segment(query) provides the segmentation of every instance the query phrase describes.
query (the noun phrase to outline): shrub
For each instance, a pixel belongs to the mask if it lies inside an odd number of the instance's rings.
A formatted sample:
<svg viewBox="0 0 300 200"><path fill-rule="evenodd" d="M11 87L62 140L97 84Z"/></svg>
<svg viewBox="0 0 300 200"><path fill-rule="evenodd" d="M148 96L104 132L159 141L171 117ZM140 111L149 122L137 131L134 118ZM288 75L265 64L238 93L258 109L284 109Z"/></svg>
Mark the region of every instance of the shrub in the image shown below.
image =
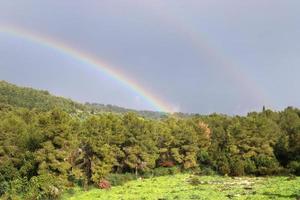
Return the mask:
<svg viewBox="0 0 300 200"><path fill-rule="evenodd" d="M0 181L6 180L4 181L10 181L18 177L19 175L18 170L14 167L12 163L8 162L4 162L3 164L1 161L0 168Z"/></svg>
<svg viewBox="0 0 300 200"><path fill-rule="evenodd" d="M199 163L206 165L209 165L210 163L210 157L208 152L206 151L201 150L198 154L197 156L198 158Z"/></svg>
<svg viewBox="0 0 300 200"><path fill-rule="evenodd" d="M230 164L231 166L231 171L230 175L235 176L243 176L245 173L244 168L245 170L245 166L243 161L239 159L233 159Z"/></svg>
<svg viewBox="0 0 300 200"><path fill-rule="evenodd" d="M248 174L255 174L257 169L254 161L250 159L246 159L244 163L245 167L244 165L245 173Z"/></svg>
<svg viewBox="0 0 300 200"><path fill-rule="evenodd" d="M255 160L257 167L257 174L260 175L269 175L278 174L276 173L280 170L278 161L272 157L269 157L265 155L260 155L256 157Z"/></svg>
<svg viewBox="0 0 300 200"><path fill-rule="evenodd" d="M289 166L287 166L291 173L295 174L296 175L300 175L300 161L292 161L287 165Z"/></svg>
<svg viewBox="0 0 300 200"><path fill-rule="evenodd" d="M130 173L125 173L127 174L110 174L106 176L106 179L110 182L112 186L117 186L122 185L129 181L137 179L135 175Z"/></svg>
<svg viewBox="0 0 300 200"><path fill-rule="evenodd" d="M176 174L180 172L180 169L178 167L174 167L170 168L160 167L161 168L157 168L152 171L153 176L161 176L172 175Z"/></svg>
<svg viewBox="0 0 300 200"><path fill-rule="evenodd" d="M154 176L162 176L169 175L169 173L170 173L168 168L160 167L161 168L157 168L152 171L152 172Z"/></svg>
<svg viewBox="0 0 300 200"><path fill-rule="evenodd" d="M28 189L25 194L25 199L32 200L30 199L41 200L50 199L52 200L59 199L59 198L61 194L61 188L60 190L61 185L59 179L56 177L49 175L39 175L41 176L36 176L31 178L27 187Z"/></svg>
<svg viewBox="0 0 300 200"><path fill-rule="evenodd" d="M180 173L181 171L179 167L173 166L175 167L169 168L169 175L174 175Z"/></svg>
<svg viewBox="0 0 300 200"><path fill-rule="evenodd" d="M0 180L0 198L4 193L5 195L6 190L7 191L9 184L8 182L4 180Z"/></svg>
<svg viewBox="0 0 300 200"><path fill-rule="evenodd" d="M74 188L70 188L66 190L66 193L71 196L75 195L76 194L76 190L75 192Z"/></svg>
<svg viewBox="0 0 300 200"><path fill-rule="evenodd" d="M18 178L14 180L9 183L9 187L7 192L9 196L17 196L26 192L27 187L28 183L28 180L25 178L21 179L23 178Z"/></svg>
<svg viewBox="0 0 300 200"><path fill-rule="evenodd" d="M21 190L22 190L21 184L21 180L18 179L19 174L16 168L15 168L9 163L5 163L1 165L0 166L0 197L6 193L10 193L6 195L13 194L11 193L17 194L23 191L18 191ZM17 192L14 192L15 191Z"/></svg>
<svg viewBox="0 0 300 200"><path fill-rule="evenodd" d="M99 189L110 189L111 187L111 185L109 181L105 179L103 179L99 181L98 185Z"/></svg>
<svg viewBox="0 0 300 200"><path fill-rule="evenodd" d="M206 167L202 169L196 173L197 175L210 176L216 175L216 173L213 169Z"/></svg>
<svg viewBox="0 0 300 200"><path fill-rule="evenodd" d="M218 172L222 175L228 175L230 172L230 168L229 164L227 160L223 160L225 161L219 161L218 164Z"/></svg>

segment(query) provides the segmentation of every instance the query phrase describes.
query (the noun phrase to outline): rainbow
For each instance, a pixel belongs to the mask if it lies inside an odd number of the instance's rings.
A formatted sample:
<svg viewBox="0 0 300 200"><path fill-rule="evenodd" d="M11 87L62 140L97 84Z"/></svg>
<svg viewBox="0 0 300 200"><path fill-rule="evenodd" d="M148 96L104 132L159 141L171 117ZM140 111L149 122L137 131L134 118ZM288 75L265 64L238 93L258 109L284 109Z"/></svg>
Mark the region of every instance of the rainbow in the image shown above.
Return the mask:
<svg viewBox="0 0 300 200"><path fill-rule="evenodd" d="M175 29L177 34L179 34L185 38L191 44L194 49L196 53L202 54L204 53L215 64L220 67L221 73L230 77L237 82L240 92L246 95L250 94L252 99L258 104L262 106L267 105L272 107L273 105L266 91L259 85L246 73L242 69L240 63L237 63L235 59L230 57L231 56L226 55L226 50L223 50L217 47L210 42L211 40L203 34L192 25L188 21L181 17L181 13L177 13L176 10L168 9L160 9L168 6L162 1L157 1L155 7L148 2L144 1L144 8L151 9L151 13L156 15L160 21L160 23L164 23Z"/></svg>
<svg viewBox="0 0 300 200"><path fill-rule="evenodd" d="M68 56L88 66L98 68L101 72L115 80L125 87L128 88L138 95L142 97L156 110L161 112L170 113L177 111L154 95L150 93L136 82L134 80L130 79L110 65L99 59L92 56L87 53L77 49L75 49L61 41L51 38L48 36L35 33L23 29L7 26L3 27L0 27L0 33L4 33L16 37L38 44L44 47L51 49L60 53Z"/></svg>

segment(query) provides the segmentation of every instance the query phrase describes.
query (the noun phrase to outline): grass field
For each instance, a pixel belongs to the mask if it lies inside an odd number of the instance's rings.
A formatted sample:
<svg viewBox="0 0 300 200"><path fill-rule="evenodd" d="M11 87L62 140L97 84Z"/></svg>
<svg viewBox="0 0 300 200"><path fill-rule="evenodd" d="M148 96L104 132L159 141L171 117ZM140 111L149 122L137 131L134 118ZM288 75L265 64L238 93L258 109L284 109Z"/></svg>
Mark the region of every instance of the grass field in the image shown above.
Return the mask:
<svg viewBox="0 0 300 200"><path fill-rule="evenodd" d="M152 179L138 180L129 182L122 186L114 187L109 190L92 189L86 192L76 188L72 195L67 193L64 195L63 199L76 200L177 200L202 199L213 200L236 199L253 199L257 200L272 199L300 199L300 177L295 178L281 177L259 178L251 178L247 177L241 178L235 178L215 176L194 176L187 174L178 174L180 175L150 178Z"/></svg>

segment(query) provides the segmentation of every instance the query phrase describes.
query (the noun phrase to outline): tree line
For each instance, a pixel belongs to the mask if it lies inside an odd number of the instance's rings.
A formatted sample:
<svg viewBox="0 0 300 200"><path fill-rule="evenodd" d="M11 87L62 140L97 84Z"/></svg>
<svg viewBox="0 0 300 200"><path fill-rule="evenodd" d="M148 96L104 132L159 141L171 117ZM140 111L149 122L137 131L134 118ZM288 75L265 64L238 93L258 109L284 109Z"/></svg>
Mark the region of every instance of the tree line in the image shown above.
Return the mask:
<svg viewBox="0 0 300 200"><path fill-rule="evenodd" d="M0 194L7 198L16 195L24 194L23 199L46 199L58 195L65 187L72 187L79 184L84 187L95 184L113 174L133 174L137 176L149 175L158 169L175 169L181 171L187 170L199 173L215 173L232 176L253 175L257 176L291 174L300 175L300 110L290 107L281 112L275 112L268 110L258 113L250 113L245 117L237 116L233 117L215 114L207 116L194 116L187 118L179 118L175 116L169 116L163 119L157 120L142 117L134 113L118 114L107 113L91 115L84 118L72 115L61 109L56 108L45 111L14 107L4 104L0 105Z"/></svg>
<svg viewBox="0 0 300 200"><path fill-rule="evenodd" d="M260 112L253 112L245 116L231 116L215 114L205 116L197 115L156 113L122 112L113 113L97 112L104 107L97 105L83 105L64 98L52 96L46 91L40 91L28 88L21 88L0 80L0 197L7 199L56 199L64 190L77 186L87 188L91 185L99 185L100 180L107 180L113 185L117 185L129 180L139 177L148 177L188 171L200 174L216 174L234 176L250 175L254 176L300 174L300 109L289 107L279 112L264 109ZM113 106L109 111L113 112Z"/></svg>
<svg viewBox="0 0 300 200"><path fill-rule="evenodd" d="M122 114L132 112L148 118L159 119L164 117L168 114L162 112L148 111L142 111L131 109L129 109L113 105L107 105L95 103L89 103L81 104L72 100L61 97L55 96L51 94L47 91L24 87L19 87L13 84L9 83L5 81L0 81L0 102L4 104L8 104L13 106L26 108L31 109L35 108L44 111L46 111L55 107L59 108L71 114L77 114L81 113L82 115L91 114L103 113L110 112Z"/></svg>

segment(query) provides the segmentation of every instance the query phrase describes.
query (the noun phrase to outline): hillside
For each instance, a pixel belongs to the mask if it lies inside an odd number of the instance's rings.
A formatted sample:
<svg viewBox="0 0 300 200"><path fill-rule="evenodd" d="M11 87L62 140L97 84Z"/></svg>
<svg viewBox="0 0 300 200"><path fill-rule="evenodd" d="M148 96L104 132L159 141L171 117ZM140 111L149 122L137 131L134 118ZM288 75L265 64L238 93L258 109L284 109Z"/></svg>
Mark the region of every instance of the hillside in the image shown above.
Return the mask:
<svg viewBox="0 0 300 200"><path fill-rule="evenodd" d="M96 103L88 103L82 104L66 98L55 96L51 94L47 91L41 90L37 90L32 88L24 87L20 87L5 81L0 81L0 103L16 107L21 107L30 109L34 109L33 108L45 111L55 108L59 108L69 113L74 113L79 111L83 112L96 113L103 113L107 112L123 114L129 112L133 112L140 115L144 117L156 119L161 118L166 116L166 114L161 112L147 111L140 111L132 109L129 109L113 105L107 105Z"/></svg>
<svg viewBox="0 0 300 200"><path fill-rule="evenodd" d="M38 90L30 88L24 87L19 87L13 84L11 84L5 81L0 81L0 103L17 107L21 107L30 109L34 109L33 108L45 111L57 107L67 112L74 112L77 110L83 110L86 108L81 104L77 103L69 99L64 98L51 95L48 91Z"/></svg>
<svg viewBox="0 0 300 200"><path fill-rule="evenodd" d="M86 109L90 111L90 112L97 113L109 112L116 113L124 114L130 112L132 112L140 115L144 117L156 119L162 118L167 116L167 114L162 112L148 111L145 110L141 111L136 110L132 109L125 108L113 105L108 104L108 105L101 104L97 103L85 103Z"/></svg>

